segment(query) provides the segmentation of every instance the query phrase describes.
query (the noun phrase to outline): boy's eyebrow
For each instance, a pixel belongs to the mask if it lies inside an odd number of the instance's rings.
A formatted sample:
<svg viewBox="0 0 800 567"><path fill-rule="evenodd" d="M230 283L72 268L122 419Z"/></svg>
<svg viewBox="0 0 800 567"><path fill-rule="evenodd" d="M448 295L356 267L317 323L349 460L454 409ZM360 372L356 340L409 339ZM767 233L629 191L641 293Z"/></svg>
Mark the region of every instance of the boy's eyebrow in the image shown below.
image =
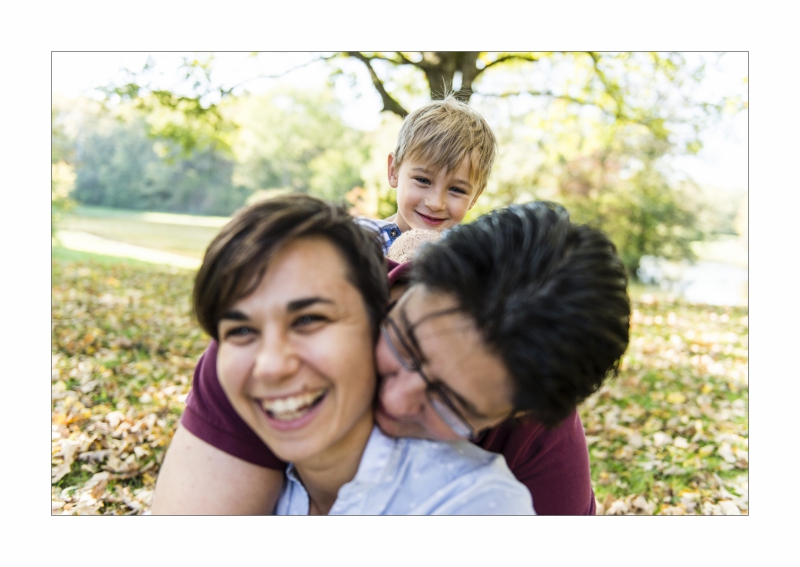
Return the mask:
<svg viewBox="0 0 800 567"><path fill-rule="evenodd" d="M434 175L431 171L421 166L411 168L411 171L415 171L429 175ZM452 181L464 185L471 190L472 185L469 181L457 178Z"/></svg>

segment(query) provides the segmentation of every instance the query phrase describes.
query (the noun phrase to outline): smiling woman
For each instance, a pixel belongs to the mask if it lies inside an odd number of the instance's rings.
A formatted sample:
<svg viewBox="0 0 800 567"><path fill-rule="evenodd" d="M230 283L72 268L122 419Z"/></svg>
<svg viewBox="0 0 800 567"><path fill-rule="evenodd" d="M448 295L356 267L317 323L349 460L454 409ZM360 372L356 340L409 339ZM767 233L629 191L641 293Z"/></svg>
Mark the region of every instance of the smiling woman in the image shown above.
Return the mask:
<svg viewBox="0 0 800 567"><path fill-rule="evenodd" d="M321 237L306 237L289 243L276 254L258 287L247 297L239 299L218 323L219 337L218 370L222 387L238 413L280 458L302 468L305 487L323 485L328 474L324 463L334 462L342 454L360 455L372 429L371 405L374 394L374 371L372 367L372 335L367 312L358 290L347 280L345 262L333 244ZM314 482L310 479L311 472L326 471ZM354 476L355 469L344 473ZM321 499L312 497L312 504Z"/></svg>
<svg viewBox="0 0 800 567"><path fill-rule="evenodd" d="M275 509L278 514L533 514L530 492L512 474L502 456L487 452L463 439L449 443L388 437L376 427L373 412L376 384L373 350L389 295L381 246L372 232L359 226L345 209L308 196L290 195L258 203L239 212L210 245L195 282L194 303L198 321L218 343L217 371L223 392L238 416L278 458L288 463L287 479ZM171 446L157 488L153 510L170 512L161 502L174 484Z"/></svg>

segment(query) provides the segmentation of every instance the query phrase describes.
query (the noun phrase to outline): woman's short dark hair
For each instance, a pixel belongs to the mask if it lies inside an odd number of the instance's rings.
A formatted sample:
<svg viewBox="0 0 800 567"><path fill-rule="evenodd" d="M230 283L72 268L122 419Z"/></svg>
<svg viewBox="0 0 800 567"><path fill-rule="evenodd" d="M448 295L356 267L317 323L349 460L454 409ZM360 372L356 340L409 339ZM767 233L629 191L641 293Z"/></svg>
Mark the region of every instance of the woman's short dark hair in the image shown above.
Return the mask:
<svg viewBox="0 0 800 567"><path fill-rule="evenodd" d="M346 272L348 279L362 295L375 339L388 302L388 289L385 261L380 243L373 232L357 224L344 207L303 194L289 194L262 201L241 209L213 240L207 248L203 262L196 276L193 295L193 306L198 322L211 337L218 339L218 323L223 313L237 301L247 296L257 288L275 254L289 243L300 238L317 236L325 238L339 250L347 263Z"/></svg>
<svg viewBox="0 0 800 567"><path fill-rule="evenodd" d="M572 223L565 208L552 203L535 202L494 211L469 224L455 227L447 232L438 243L423 248L415 259L412 281L455 297L460 310L472 317L490 350L503 360L514 382L514 404L518 410L528 411L532 417L551 427L559 423L600 386L609 371L615 371L629 341L630 302L627 293L627 274L614 245L602 232L591 227Z"/></svg>

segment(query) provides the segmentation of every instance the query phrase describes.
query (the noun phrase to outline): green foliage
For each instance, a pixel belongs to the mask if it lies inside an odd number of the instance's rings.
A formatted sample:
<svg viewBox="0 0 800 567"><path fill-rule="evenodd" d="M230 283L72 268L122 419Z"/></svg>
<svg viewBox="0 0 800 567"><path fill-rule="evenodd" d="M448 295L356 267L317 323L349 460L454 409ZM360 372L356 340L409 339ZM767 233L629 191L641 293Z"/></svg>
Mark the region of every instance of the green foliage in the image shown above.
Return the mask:
<svg viewBox="0 0 800 567"><path fill-rule="evenodd" d="M408 109L451 90L489 118L498 136L500 154L485 192L466 220L496 207L534 199L549 199L565 204L577 220L596 224L611 234L633 275L643 254L692 260L691 243L713 233L729 234L736 211L717 212L689 196L691 185L673 179L665 165L673 155L694 154L701 150L700 131L718 117L747 107L738 94L707 101L696 94L712 55L645 52L342 52L309 56L309 61L324 60L330 63L329 86L351 88L355 85L352 62L366 71L387 115L404 116ZM83 197L95 181L79 174L78 183L82 202L135 207L226 214L247 200L287 191L305 192L336 200L347 199L361 215L385 217L396 212L395 193L385 184L385 154L395 146L382 132L367 136L346 127L340 119L341 109L330 88L326 93L279 89L263 96L233 95L237 86L225 87L213 81L213 57L203 60L188 57L178 71L182 82L170 92L150 83L150 65L124 85L106 89L110 100L123 99L145 114L139 132L125 143L135 145L143 132L162 141L154 147L159 158L185 160L166 184L153 181L169 176L149 157L132 166L119 164L120 179L104 183L105 192L129 195L98 200ZM203 184L213 184L215 189L202 190ZM167 201L164 190L176 194Z"/></svg>
<svg viewBox="0 0 800 567"><path fill-rule="evenodd" d="M692 201L684 191L670 188L663 175L651 167L638 172L610 190L603 191L594 199L576 199L572 197L565 199L564 203L576 221L592 224L606 232L615 244L630 275L635 277L641 258L646 255L661 257L672 260L686 259L692 261L696 259L691 243L704 239L704 233L698 228L695 208L687 204Z"/></svg>
<svg viewBox="0 0 800 567"><path fill-rule="evenodd" d="M346 193L353 188L362 184L360 170L367 158L368 146L362 133L347 127L339 117L341 112L340 104L330 92L317 92L302 90L279 89L262 96L244 96L228 107L228 118L241 125L232 145L237 161L234 173L235 181L252 193L256 191L288 191L308 193L332 200L343 200Z"/></svg>
<svg viewBox="0 0 800 567"><path fill-rule="evenodd" d="M231 186L233 162L211 148L196 151L184 158L175 145L160 141L155 142L148 136L144 118L134 113L128 116L123 115L118 119L102 114L86 117L86 125L80 141L81 149L74 199L84 204L144 210L178 211L227 215L244 203L247 193L240 188Z"/></svg>
<svg viewBox="0 0 800 567"><path fill-rule="evenodd" d="M226 155L230 150L230 137L236 128L236 124L225 120L220 102L231 94L231 90L215 85L211 78L213 55L203 60L184 57L177 73L189 88L188 93L179 93L151 85L153 63L150 58L139 73L131 73L130 81L122 85L109 85L102 88L108 102L115 101L130 103L146 118L145 123L148 134L152 137L172 142L179 150L183 158L190 158L194 153L208 150Z"/></svg>
<svg viewBox="0 0 800 567"><path fill-rule="evenodd" d="M588 223L605 231L615 243L630 274L635 277L641 256L652 255L675 260L696 259L691 243L705 239L707 229L698 222L706 210L702 201L689 192L697 192L690 184L671 180L663 162L673 149L669 142L641 124L609 123L604 115L596 112L582 116L574 115L563 102L539 113L510 114L496 130L501 151L484 196L480 197L468 220L495 207L537 199L550 200L563 204L577 222Z"/></svg>
<svg viewBox="0 0 800 567"><path fill-rule="evenodd" d="M51 111L51 238L55 237L57 226L64 214L74 208L75 202L71 197L75 184L76 175L73 166L70 162L72 158L71 146L66 135L57 110L54 107Z"/></svg>
<svg viewBox="0 0 800 567"><path fill-rule="evenodd" d="M65 112L80 116L81 132L68 142L77 162L74 199L83 204L127 209L229 215L257 193L280 191L303 192L334 200L343 200L347 192L362 184L360 171L367 158L368 146L364 135L345 126L339 117L341 105L330 93L279 90L267 95L227 99L219 110L229 124L243 124L228 136L226 151L212 144L196 145L190 150L177 138L161 130L160 138L154 138L149 124L155 116L141 114L141 109L123 105L112 112L98 112L65 105Z"/></svg>

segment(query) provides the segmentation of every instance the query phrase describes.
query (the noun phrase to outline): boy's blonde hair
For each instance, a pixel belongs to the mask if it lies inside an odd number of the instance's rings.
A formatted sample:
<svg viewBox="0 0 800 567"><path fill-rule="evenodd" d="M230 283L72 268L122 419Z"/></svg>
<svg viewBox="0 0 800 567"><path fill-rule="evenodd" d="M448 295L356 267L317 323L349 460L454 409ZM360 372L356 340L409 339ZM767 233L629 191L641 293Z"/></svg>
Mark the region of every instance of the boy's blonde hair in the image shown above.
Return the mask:
<svg viewBox="0 0 800 567"><path fill-rule="evenodd" d="M469 157L469 168L470 182L477 185L476 199L484 191L497 151L497 142L489 124L479 113L454 97L451 92L442 100L434 100L417 109L406 117L399 133L397 145L394 151L394 168L398 170L405 159L423 158L434 170L444 169L448 172L457 169L465 157Z"/></svg>

